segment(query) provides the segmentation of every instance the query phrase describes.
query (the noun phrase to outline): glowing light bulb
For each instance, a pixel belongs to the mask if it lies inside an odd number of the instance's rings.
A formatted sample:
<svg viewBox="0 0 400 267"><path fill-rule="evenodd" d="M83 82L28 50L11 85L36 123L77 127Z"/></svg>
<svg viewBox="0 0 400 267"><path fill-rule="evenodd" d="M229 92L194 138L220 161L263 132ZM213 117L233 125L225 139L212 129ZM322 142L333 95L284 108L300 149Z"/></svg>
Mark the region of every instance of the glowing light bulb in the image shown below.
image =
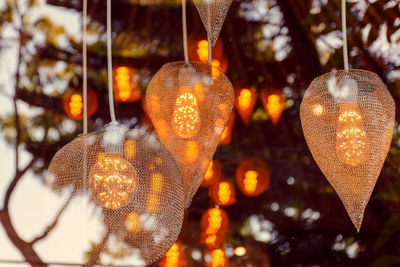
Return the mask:
<svg viewBox="0 0 400 267"><path fill-rule="evenodd" d="M235 255L240 257L245 255L247 251L245 247L241 246L240 246L236 248L235 247L234 253Z"/></svg>
<svg viewBox="0 0 400 267"><path fill-rule="evenodd" d="M211 266L214 267L222 267L226 266L226 260L224 251L220 249L214 249L216 250L212 250L211 255Z"/></svg>
<svg viewBox="0 0 400 267"><path fill-rule="evenodd" d="M275 124L278 122L282 112L283 108L283 106L281 102L281 96L276 94L272 94L268 96L267 101L267 105L266 103L267 108L267 112L270 117L272 122Z"/></svg>
<svg viewBox="0 0 400 267"><path fill-rule="evenodd" d="M252 94L251 90L247 89L241 89L238 97L239 107L244 110L248 109L251 103Z"/></svg>
<svg viewBox="0 0 400 267"><path fill-rule="evenodd" d="M179 261L180 253L178 244L174 243L165 256L165 267L173 267L178 265Z"/></svg>
<svg viewBox="0 0 400 267"><path fill-rule="evenodd" d="M208 62L208 41L206 40L201 40L198 42L198 46L197 53L200 61L204 63Z"/></svg>
<svg viewBox="0 0 400 267"><path fill-rule="evenodd" d="M135 233L139 230L140 226L139 218L139 214L135 212L130 212L132 213L129 213L125 221L125 226L127 230L131 233Z"/></svg>
<svg viewBox="0 0 400 267"><path fill-rule="evenodd" d="M74 116L78 116L82 114L83 110L83 104L82 99L83 101L82 95L78 94L73 94L70 99L69 107L70 109L70 113Z"/></svg>
<svg viewBox="0 0 400 267"><path fill-rule="evenodd" d="M204 177L205 182L206 181L209 181L213 176L213 161L210 161L208 168Z"/></svg>
<svg viewBox="0 0 400 267"><path fill-rule="evenodd" d="M218 196L219 200L223 206L228 203L229 203L231 196L231 191L230 186L228 182L222 182L219 184L218 191Z"/></svg>
<svg viewBox="0 0 400 267"><path fill-rule="evenodd" d="M258 173L257 171L249 170L250 171L246 171L245 176L243 181L244 185L246 191L251 194L252 193L256 190L258 182Z"/></svg>
<svg viewBox="0 0 400 267"><path fill-rule="evenodd" d="M324 110L323 106L320 104L315 104L312 108L312 110L313 114L317 116L321 116L323 114Z"/></svg>
<svg viewBox="0 0 400 267"><path fill-rule="evenodd" d="M172 124L175 132L179 137L186 139L193 137L199 131L200 125L200 118L198 106L196 97L191 91L191 87L186 87L182 89L181 94L177 97L175 105L173 112Z"/></svg>
<svg viewBox="0 0 400 267"><path fill-rule="evenodd" d="M164 179L163 175L159 173L154 173L156 174L152 174L150 184L151 192L148 197L147 207L149 211L154 212L158 210L160 202L159 195L161 192L163 187Z"/></svg>
<svg viewBox="0 0 400 267"><path fill-rule="evenodd" d="M340 108L337 126L336 141L336 153L338 157L339 161L347 165L356 166L362 163L368 159L369 153L369 146L368 139L366 133L364 129L362 118L360 110L357 104L342 104Z"/></svg>
<svg viewBox="0 0 400 267"><path fill-rule="evenodd" d="M220 74L219 69L221 66L221 62L219 60L215 59L213 59L211 64L212 66L212 71L213 79L217 79L218 78Z"/></svg>
<svg viewBox="0 0 400 267"><path fill-rule="evenodd" d="M123 159L121 154L115 153L100 153L97 161L90 170L88 177L88 188L91 190L92 196L96 203L108 209L118 209L128 204L135 189L138 178L138 174L132 165L127 161Z"/></svg>
<svg viewBox="0 0 400 267"><path fill-rule="evenodd" d="M217 233L221 226L222 222L222 218L221 211L218 209L214 208L210 210L208 220L208 226L206 230L206 234L210 235L214 235Z"/></svg>

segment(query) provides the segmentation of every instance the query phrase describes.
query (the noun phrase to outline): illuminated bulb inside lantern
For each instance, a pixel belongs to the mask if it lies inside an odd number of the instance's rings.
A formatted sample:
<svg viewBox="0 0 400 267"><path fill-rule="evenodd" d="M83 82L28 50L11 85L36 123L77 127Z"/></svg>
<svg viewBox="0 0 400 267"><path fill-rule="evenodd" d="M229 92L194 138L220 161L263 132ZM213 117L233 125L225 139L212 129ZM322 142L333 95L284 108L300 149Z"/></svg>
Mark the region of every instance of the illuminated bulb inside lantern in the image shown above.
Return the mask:
<svg viewBox="0 0 400 267"><path fill-rule="evenodd" d="M222 222L222 218L221 211L218 209L214 208L209 211L208 222L208 226L205 232L207 236L204 242L208 245L214 245L217 237L216 235L221 227Z"/></svg>
<svg viewBox="0 0 400 267"><path fill-rule="evenodd" d="M78 94L73 94L70 99L69 108L70 106L70 113L75 116L78 116L82 114L83 106L83 104L82 99L83 101L82 95Z"/></svg>
<svg viewBox="0 0 400 267"><path fill-rule="evenodd" d="M198 43L198 47L197 52L199 59L201 62L206 63L208 60L208 41L206 40L200 40Z"/></svg>
<svg viewBox="0 0 400 267"><path fill-rule="evenodd" d="M129 99L131 95L132 91L131 80L129 68L125 67L118 67L116 70L116 76L115 76L117 88L116 87L120 100L125 101Z"/></svg>
<svg viewBox="0 0 400 267"><path fill-rule="evenodd" d="M229 203L231 196L231 191L230 186L228 182L221 182L218 187L218 198L222 205Z"/></svg>
<svg viewBox="0 0 400 267"><path fill-rule="evenodd" d="M241 246L240 246L236 248L235 247L234 253L235 255L240 257L245 255L247 251L245 247Z"/></svg>
<svg viewBox="0 0 400 267"><path fill-rule="evenodd" d="M249 170L250 171L246 171L245 176L243 181L245 190L249 193L253 193L256 190L258 182L258 173L257 171Z"/></svg>
<svg viewBox="0 0 400 267"><path fill-rule="evenodd" d="M139 229L140 225L139 218L139 214L135 212L130 212L132 213L129 213L125 221L125 226L127 230L131 233L136 233Z"/></svg>
<svg viewBox="0 0 400 267"><path fill-rule="evenodd" d="M276 94L272 94L268 96L267 101L267 108L268 114L271 118L271 120L275 123L278 121L283 109L281 101L281 96Z"/></svg>
<svg viewBox="0 0 400 267"><path fill-rule="evenodd" d="M252 94L251 90L247 89L244 89L240 90L240 93L238 97L238 102L240 109L245 110L249 108L251 101Z"/></svg>
<svg viewBox="0 0 400 267"><path fill-rule="evenodd" d="M178 266L180 254L179 248L178 244L174 243L165 256L165 267L169 267Z"/></svg>
<svg viewBox="0 0 400 267"><path fill-rule="evenodd" d="M217 79L219 77L220 73L219 69L221 65L220 61L216 59L213 59L211 64L212 66L212 71L213 79Z"/></svg>
<svg viewBox="0 0 400 267"><path fill-rule="evenodd" d="M105 208L112 209L118 209L128 204L131 195L134 191L138 179L138 175L135 169L128 161L124 160L120 154L116 153L100 153L97 161L90 170L88 177L88 186L92 192L92 197L97 203Z"/></svg>
<svg viewBox="0 0 400 267"><path fill-rule="evenodd" d="M147 207L149 211L154 212L158 210L160 202L159 195L161 193L163 184L163 175L158 173L156 173L151 176L150 187L151 188L151 192L148 197Z"/></svg>
<svg viewBox="0 0 400 267"><path fill-rule="evenodd" d="M182 89L182 91L176 100L175 107L173 113L172 123L174 130L179 137L186 139L193 137L199 131L200 125L200 118L197 100L194 94L190 92L190 88L187 87Z"/></svg>
<svg viewBox="0 0 400 267"><path fill-rule="evenodd" d="M211 266L214 267L221 267L225 266L225 256L224 252L220 249L216 249L211 252Z"/></svg>
<svg viewBox="0 0 400 267"><path fill-rule="evenodd" d="M369 153L369 146L367 137L366 132L364 129L361 113L359 108L357 104L349 104L341 104L338 120L336 138L336 153L338 157L339 161L347 165L356 166L362 163L368 159Z"/></svg>

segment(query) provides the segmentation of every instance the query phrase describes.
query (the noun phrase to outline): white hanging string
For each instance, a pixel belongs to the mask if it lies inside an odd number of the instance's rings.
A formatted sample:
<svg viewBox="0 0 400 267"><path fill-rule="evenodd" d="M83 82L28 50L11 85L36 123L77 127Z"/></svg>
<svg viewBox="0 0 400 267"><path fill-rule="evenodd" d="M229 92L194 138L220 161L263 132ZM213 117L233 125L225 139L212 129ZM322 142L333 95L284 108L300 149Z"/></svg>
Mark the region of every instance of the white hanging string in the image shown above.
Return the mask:
<svg viewBox="0 0 400 267"><path fill-rule="evenodd" d="M113 90L112 69L112 45L111 40L112 42L111 29L111 0L107 0L107 53L107 65L108 83L109 105L111 121L116 123L116 118L115 114L113 96Z"/></svg>
<svg viewBox="0 0 400 267"><path fill-rule="evenodd" d="M188 51L187 42L187 28L186 11L186 0L182 0L182 21L183 39L183 46L185 62L188 63L189 63Z"/></svg>
<svg viewBox="0 0 400 267"><path fill-rule="evenodd" d="M210 41L209 34L207 34L208 50L208 62L211 66L212 62L212 48L210 44Z"/></svg>
<svg viewBox="0 0 400 267"><path fill-rule="evenodd" d="M341 3L342 4L341 7L342 28L343 44L343 53L344 67L347 72L349 69L348 56L347 37L347 31L346 12L346 0L342 0Z"/></svg>
<svg viewBox="0 0 400 267"><path fill-rule="evenodd" d="M83 134L87 134L88 130L87 106L87 0L83 0L83 9L82 30L82 59L83 63L82 64L83 86Z"/></svg>

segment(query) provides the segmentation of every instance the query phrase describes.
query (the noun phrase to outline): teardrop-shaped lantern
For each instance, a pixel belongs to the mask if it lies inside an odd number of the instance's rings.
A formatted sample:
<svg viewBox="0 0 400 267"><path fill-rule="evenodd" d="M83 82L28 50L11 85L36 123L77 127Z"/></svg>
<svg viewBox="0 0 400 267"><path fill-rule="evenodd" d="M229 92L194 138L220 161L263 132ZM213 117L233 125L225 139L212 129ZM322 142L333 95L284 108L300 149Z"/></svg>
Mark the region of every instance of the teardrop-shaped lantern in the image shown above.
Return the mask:
<svg viewBox="0 0 400 267"><path fill-rule="evenodd" d="M220 246L224 241L226 237L229 226L229 219L227 214L224 210L217 208L209 208L203 215L201 219L200 225L201 229L201 235L200 242L205 245L209 248L215 248Z"/></svg>
<svg viewBox="0 0 400 267"><path fill-rule="evenodd" d="M96 213L103 217L104 226L111 239L125 245L127 249L127 255L132 254L136 259L133 265L138 266L145 266L161 258L168 250L176 240L182 227L184 207L184 197L183 181L178 168L172 156L156 138L142 129L129 130L118 123L110 123L100 131L84 135L78 137L58 151L50 164L47 177L52 183L53 188L57 190L69 189L76 191L76 195L87 196L91 199L90 203Z"/></svg>
<svg viewBox="0 0 400 267"><path fill-rule="evenodd" d="M114 69L114 78L113 83L114 99L119 102L135 102L141 100L141 91L138 83L134 78L134 71L132 68L125 66L119 66Z"/></svg>
<svg viewBox="0 0 400 267"><path fill-rule="evenodd" d="M226 76L218 69L218 77L214 78L211 67L207 64L194 62L174 62L164 65L153 77L147 89L146 96L147 111L157 132L159 139L171 153L175 159L183 176L185 189L185 199L188 206L201 183L218 144L219 140L231 113L233 106L234 95L232 85Z"/></svg>
<svg viewBox="0 0 400 267"><path fill-rule="evenodd" d="M200 15L201 19L208 34L212 48L214 46L218 38L221 29L226 17L227 13L232 2L232 0L220 0L216 1L202 0L194 0L194 2Z"/></svg>
<svg viewBox="0 0 400 267"><path fill-rule="evenodd" d="M216 159L211 161L205 174L201 185L204 187L208 187L218 182L221 176L222 172L222 165L219 160Z"/></svg>
<svg viewBox="0 0 400 267"><path fill-rule="evenodd" d="M71 119L78 120L83 120L83 94L82 90L76 89L69 89L63 97L63 107L64 111ZM87 95L89 100L87 108L88 117L92 116L97 110L98 106L98 98L96 92L92 89L88 87Z"/></svg>
<svg viewBox="0 0 400 267"><path fill-rule="evenodd" d="M220 138L219 145L221 146L225 146L230 144L232 140L232 133L235 123L236 115L233 111L224 130Z"/></svg>
<svg viewBox="0 0 400 267"><path fill-rule="evenodd" d="M240 117L245 124L248 125L250 124L250 120L256 104L258 95L256 90L255 87L249 87L243 86L237 85L239 86L235 86L235 107Z"/></svg>
<svg viewBox="0 0 400 267"><path fill-rule="evenodd" d="M268 187L270 183L270 172L267 165L263 161L259 159L249 159L247 160L243 160L239 165L236 171L236 178L237 184L240 190L244 195L249 196L257 196L263 193Z"/></svg>
<svg viewBox="0 0 400 267"><path fill-rule="evenodd" d="M265 88L261 90L261 100L264 107L272 123L276 125L278 122L280 118L283 111L285 101L285 97L280 90L274 88L270 88L270 89Z"/></svg>
<svg viewBox="0 0 400 267"><path fill-rule="evenodd" d="M390 146L394 127L395 107L393 99L382 80L374 73L367 71L353 69L348 71L341 70L323 75L315 79L305 93L300 109L301 121L304 135L310 150L316 162L341 199L353 223L358 230L360 229L365 209L370 197L384 162Z"/></svg>
<svg viewBox="0 0 400 267"><path fill-rule="evenodd" d="M209 188L209 195L216 205L221 206L230 206L236 203L236 196L235 187L233 183L228 180L224 179L223 179Z"/></svg>

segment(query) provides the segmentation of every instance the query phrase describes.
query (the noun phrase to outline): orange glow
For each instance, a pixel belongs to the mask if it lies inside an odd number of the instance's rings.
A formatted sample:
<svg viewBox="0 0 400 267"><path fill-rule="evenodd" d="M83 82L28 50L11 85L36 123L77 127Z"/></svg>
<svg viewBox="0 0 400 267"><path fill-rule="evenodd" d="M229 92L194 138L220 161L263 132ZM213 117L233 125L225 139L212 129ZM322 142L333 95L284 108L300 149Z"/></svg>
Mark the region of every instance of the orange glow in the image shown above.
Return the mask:
<svg viewBox="0 0 400 267"><path fill-rule="evenodd" d="M92 192L92 196L97 203L105 208L116 209L123 207L129 202L131 195L134 191L138 177L137 173L133 166L128 161L124 160L120 154L116 153L100 153L97 161L91 169L88 176L88 187Z"/></svg>
<svg viewBox="0 0 400 267"><path fill-rule="evenodd" d="M181 93L176 100L175 107L173 111L172 125L177 135L181 138L187 139L193 137L199 131L200 125L200 118L198 106L196 97L190 92L190 88L183 88Z"/></svg>
<svg viewBox="0 0 400 267"><path fill-rule="evenodd" d="M208 62L208 41L206 40L201 40L196 44L198 44L197 53L199 60L204 63Z"/></svg>
<svg viewBox="0 0 400 267"><path fill-rule="evenodd" d="M239 189L244 195L253 197L262 194L269 187L270 181L270 173L268 167L262 160L258 159L245 159L247 160L242 160L236 170L236 183Z"/></svg>
<svg viewBox="0 0 400 267"><path fill-rule="evenodd" d="M82 91L76 89L72 89L67 91L63 97L63 108L65 113L71 118L75 120L83 120L83 95ZM98 106L98 99L97 95L95 91L89 87L87 91L87 116L89 117L93 115L96 111Z"/></svg>
<svg viewBox="0 0 400 267"><path fill-rule="evenodd" d="M226 206L233 205L236 201L235 188L233 183L227 180L223 180L213 185L209 188L209 196L213 199L214 203L220 206Z"/></svg>
<svg viewBox="0 0 400 267"><path fill-rule="evenodd" d="M215 249L211 251L211 263L206 265L208 266L206 267L227 267L228 265L228 261L223 250L219 249Z"/></svg>
<svg viewBox="0 0 400 267"><path fill-rule="evenodd" d="M258 182L258 172L252 170L246 171L244 181L243 179L245 190L251 194L252 193L256 190Z"/></svg>
<svg viewBox="0 0 400 267"><path fill-rule="evenodd" d="M240 257L246 255L247 251L245 247L241 246L237 247L236 247L234 251L234 253L235 255Z"/></svg>
<svg viewBox="0 0 400 267"><path fill-rule="evenodd" d="M243 122L247 125L250 123L251 116L255 107L257 100L258 95L256 90L255 89L255 88L250 89L246 88L238 87L235 90L235 105L236 109L240 116Z"/></svg>
<svg viewBox="0 0 400 267"><path fill-rule="evenodd" d="M213 59L211 64L212 66L212 74L214 79L218 78L220 73L219 70L221 66L221 64L219 60L215 59Z"/></svg>
<svg viewBox="0 0 400 267"><path fill-rule="evenodd" d="M197 143L193 141L190 141L186 143L186 158L188 163L193 163L197 160L199 152L198 148Z"/></svg>
<svg viewBox="0 0 400 267"><path fill-rule="evenodd" d="M267 101L267 112L273 123L275 124L278 122L283 110L282 98L280 95L274 94L272 94L268 96Z"/></svg>
<svg viewBox="0 0 400 267"><path fill-rule="evenodd" d="M217 160L212 160L209 164L208 168L202 182L202 186L205 187L211 186L212 185L216 183L220 178L222 172L222 168L221 163Z"/></svg>
<svg viewBox="0 0 400 267"><path fill-rule="evenodd" d="M314 115L319 116L321 116L323 114L324 110L323 106L320 104L315 104L313 107L312 111Z"/></svg>
<svg viewBox="0 0 400 267"><path fill-rule="evenodd" d="M157 130L157 133L162 140L168 136L168 129L167 124L165 120L159 120L155 122L155 126Z"/></svg>
<svg viewBox="0 0 400 267"><path fill-rule="evenodd" d="M133 70L130 68L123 66L121 66L116 68L115 72L114 89L114 96L115 100L122 102L131 102L140 100L141 96L141 93L138 87L133 85L132 76L133 78Z"/></svg>
<svg viewBox="0 0 400 267"><path fill-rule="evenodd" d="M175 242L172 246L161 260L160 259L159 266L162 267L181 267L185 265L185 257L184 252L180 244L176 243Z"/></svg>
<svg viewBox="0 0 400 267"><path fill-rule="evenodd" d="M218 196L219 200L222 205L227 205L225 204L229 203L231 197L231 193L230 186L228 182L222 182L219 184L218 191Z"/></svg>
<svg viewBox="0 0 400 267"><path fill-rule="evenodd" d="M231 143L232 135L232 131L234 126L236 114L233 112L228 122L221 135L219 143L220 146L228 145ZM217 129L217 124L216 127Z"/></svg>
<svg viewBox="0 0 400 267"><path fill-rule="evenodd" d="M240 90L240 95L239 93L238 100L240 109L241 109L245 110L249 108L251 102L252 94L251 90L245 88Z"/></svg>
<svg viewBox="0 0 400 267"><path fill-rule="evenodd" d="M159 196L162 190L163 186L163 180L164 178L162 174L156 173L152 174L150 182L151 193L149 194L148 199L147 207L149 211L154 212L156 212L159 208L160 201Z"/></svg>
<svg viewBox="0 0 400 267"><path fill-rule="evenodd" d="M129 159L133 159L135 157L136 151L136 144L134 140L129 139L124 142L124 156Z"/></svg>
<svg viewBox="0 0 400 267"><path fill-rule="evenodd" d="M212 178L213 174L213 162L211 161L204 177L204 180L207 181L208 181Z"/></svg>
<svg viewBox="0 0 400 267"><path fill-rule="evenodd" d="M126 219L125 224L126 229L131 233L136 233L139 229L140 226L139 217L138 213L132 212L130 213L129 213Z"/></svg>
<svg viewBox="0 0 400 267"><path fill-rule="evenodd" d="M208 248L212 248L217 247L223 242L226 236L229 225L228 216L227 218L226 212L221 209L215 208L210 208L204 214L201 220L201 242L207 246Z"/></svg>
<svg viewBox="0 0 400 267"><path fill-rule="evenodd" d="M82 96L79 94L73 94L71 97L69 105L70 111L73 116L78 116L83 114L83 104L82 100L83 100Z"/></svg>

